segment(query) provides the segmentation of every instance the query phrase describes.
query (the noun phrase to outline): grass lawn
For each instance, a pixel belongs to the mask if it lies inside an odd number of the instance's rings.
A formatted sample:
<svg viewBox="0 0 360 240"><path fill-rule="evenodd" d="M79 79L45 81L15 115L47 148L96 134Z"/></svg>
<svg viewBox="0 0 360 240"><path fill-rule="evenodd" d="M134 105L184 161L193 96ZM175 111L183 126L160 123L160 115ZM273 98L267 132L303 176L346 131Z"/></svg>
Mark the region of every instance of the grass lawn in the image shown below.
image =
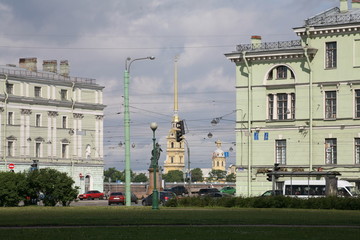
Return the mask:
<svg viewBox="0 0 360 240"><path fill-rule="evenodd" d="M163 208L157 211L142 207L20 207L16 208L0 208L0 239L83 239L194 239L198 240L203 239L303 239L360 239L360 211L313 210L279 209L197 208Z"/></svg>

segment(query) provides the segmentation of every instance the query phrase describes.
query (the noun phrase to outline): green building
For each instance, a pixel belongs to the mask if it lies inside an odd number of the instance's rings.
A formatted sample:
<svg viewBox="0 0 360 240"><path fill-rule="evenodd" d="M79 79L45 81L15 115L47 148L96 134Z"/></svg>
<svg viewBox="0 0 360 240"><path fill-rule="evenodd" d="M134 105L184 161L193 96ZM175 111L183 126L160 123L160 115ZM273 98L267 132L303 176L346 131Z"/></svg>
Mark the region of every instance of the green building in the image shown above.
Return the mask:
<svg viewBox="0 0 360 240"><path fill-rule="evenodd" d="M241 44L236 47L236 51L224 55L236 65L236 110L237 114L236 129L236 160L237 176L236 181L237 193L245 196L258 195L272 188L272 182L267 180L267 173L277 162L282 171L295 172L322 172L337 171L342 175L337 178L348 180L360 189L360 0L353 0L349 7L347 0L340 0L340 6L321 13L306 20L304 26L293 28L299 40L276 42L262 42L261 36L253 36L250 44ZM276 187L281 189L283 182L290 177L279 177L276 181Z"/></svg>
<svg viewBox="0 0 360 240"><path fill-rule="evenodd" d="M68 61L60 61L58 74L57 60L44 60L42 72L37 70L37 58L20 58L18 66L10 64L0 67L0 152L1 159L0 171L8 171L12 170L16 172L28 171L34 168L53 168L66 173L74 179L75 185L80 187L80 192L92 189L103 190L103 111L105 107L102 102L102 91L104 87L97 85L94 79L78 78L69 76L69 66Z"/></svg>

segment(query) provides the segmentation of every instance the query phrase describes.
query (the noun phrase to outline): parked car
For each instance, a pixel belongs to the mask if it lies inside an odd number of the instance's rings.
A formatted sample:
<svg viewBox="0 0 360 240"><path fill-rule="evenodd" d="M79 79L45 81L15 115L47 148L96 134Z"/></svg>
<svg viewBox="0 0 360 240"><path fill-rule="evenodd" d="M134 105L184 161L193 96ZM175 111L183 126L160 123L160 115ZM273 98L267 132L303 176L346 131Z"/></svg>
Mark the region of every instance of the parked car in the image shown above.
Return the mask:
<svg viewBox="0 0 360 240"><path fill-rule="evenodd" d="M203 188L205 189L201 189L198 191L198 195L201 196L209 194L209 193L220 192L217 188Z"/></svg>
<svg viewBox="0 0 360 240"><path fill-rule="evenodd" d="M265 192L260 196L264 197L271 196L276 196L283 195L283 194L282 190L273 190L275 191L271 190L269 190Z"/></svg>
<svg viewBox="0 0 360 240"><path fill-rule="evenodd" d="M81 200L86 199L90 200L94 200L95 198L102 199L104 198L104 193L101 192L97 190L90 190L83 194L79 194L78 197Z"/></svg>
<svg viewBox="0 0 360 240"><path fill-rule="evenodd" d="M109 197L108 201L108 205L115 204L122 204L124 205L126 201L126 195L121 192L112 192ZM138 203L138 199L136 195L133 193L131 193L131 202L134 202L136 204Z"/></svg>
<svg viewBox="0 0 360 240"><path fill-rule="evenodd" d="M173 198L177 198L176 197L175 193L174 193L170 191L163 191L159 192L159 204L165 205L167 201L168 201ZM143 199L142 201L142 205L145 206L151 206L152 204L152 202L153 194L150 194L150 195Z"/></svg>
<svg viewBox="0 0 360 240"><path fill-rule="evenodd" d="M222 193L223 193L234 195L236 191L236 189L234 187L228 186L223 187L220 191Z"/></svg>
<svg viewBox="0 0 360 240"><path fill-rule="evenodd" d="M201 195L202 198L208 198L206 197L215 198L230 197L232 197L232 195L230 194L218 192L211 192L204 195Z"/></svg>
<svg viewBox="0 0 360 240"><path fill-rule="evenodd" d="M180 185L179 186L175 186L169 189L169 191L170 191L176 194L177 195L181 195L188 194L188 190L184 187L186 186Z"/></svg>

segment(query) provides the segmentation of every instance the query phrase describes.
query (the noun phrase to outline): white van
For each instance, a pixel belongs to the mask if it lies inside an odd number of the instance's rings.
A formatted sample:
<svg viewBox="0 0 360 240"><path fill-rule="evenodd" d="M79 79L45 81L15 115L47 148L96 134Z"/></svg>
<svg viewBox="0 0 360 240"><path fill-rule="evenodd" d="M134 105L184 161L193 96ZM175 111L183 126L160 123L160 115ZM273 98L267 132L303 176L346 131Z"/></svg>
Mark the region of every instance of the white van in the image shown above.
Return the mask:
<svg viewBox="0 0 360 240"><path fill-rule="evenodd" d="M283 196L294 196L302 198L315 197L324 197L326 194L326 185L325 180L285 180L283 188ZM337 186L338 188L338 196L353 197L357 195L354 186L347 181L342 180L338 180Z"/></svg>

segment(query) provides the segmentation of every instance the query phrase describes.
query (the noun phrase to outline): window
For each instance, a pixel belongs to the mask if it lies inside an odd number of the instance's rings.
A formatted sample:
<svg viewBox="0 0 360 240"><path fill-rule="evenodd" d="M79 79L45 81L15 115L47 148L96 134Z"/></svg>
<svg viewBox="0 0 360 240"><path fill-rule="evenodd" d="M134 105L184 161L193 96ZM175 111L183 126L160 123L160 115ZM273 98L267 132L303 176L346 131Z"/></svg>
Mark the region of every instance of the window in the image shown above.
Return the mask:
<svg viewBox="0 0 360 240"><path fill-rule="evenodd" d="M325 119L335 119L336 117L336 91L326 91L325 94Z"/></svg>
<svg viewBox="0 0 360 240"><path fill-rule="evenodd" d="M13 120L14 114L13 112L8 112L8 122L7 120L8 124L9 125L13 125L13 122L14 118Z"/></svg>
<svg viewBox="0 0 360 240"><path fill-rule="evenodd" d="M63 158L67 158L68 148L68 144L62 144L62 152L60 153L62 153L61 157Z"/></svg>
<svg viewBox="0 0 360 240"><path fill-rule="evenodd" d="M61 99L62 101L67 100L67 90L63 89L62 89L60 93L61 95Z"/></svg>
<svg viewBox="0 0 360 240"><path fill-rule="evenodd" d="M40 127L41 125L41 114L36 114L35 125L36 127Z"/></svg>
<svg viewBox="0 0 360 240"><path fill-rule="evenodd" d="M355 90L355 118L360 118L360 90Z"/></svg>
<svg viewBox="0 0 360 240"><path fill-rule="evenodd" d="M273 120L274 106L274 96L273 94L269 94L268 97L268 118L269 120Z"/></svg>
<svg viewBox="0 0 360 240"><path fill-rule="evenodd" d="M62 118L62 128L67 128L67 118L68 117L64 116Z"/></svg>
<svg viewBox="0 0 360 240"><path fill-rule="evenodd" d="M295 104L296 100L295 97L295 93L289 93L291 94L284 93L280 93L278 94L269 94L268 97L268 120L280 120L295 119ZM275 111L275 116L274 114Z"/></svg>
<svg viewBox="0 0 360 240"><path fill-rule="evenodd" d="M286 140L276 140L276 163L281 164L286 164Z"/></svg>
<svg viewBox="0 0 360 240"><path fill-rule="evenodd" d="M337 66L337 55L336 57L337 51L337 43L335 42L327 42L326 45L326 50L325 63L325 67L328 68L336 68Z"/></svg>
<svg viewBox="0 0 360 240"><path fill-rule="evenodd" d="M295 93L291 93L291 119L295 119Z"/></svg>
<svg viewBox="0 0 360 240"><path fill-rule="evenodd" d="M277 79L287 79L287 69L289 69L285 66L280 66L276 68L277 72Z"/></svg>
<svg viewBox="0 0 360 240"><path fill-rule="evenodd" d="M6 92L9 94L13 94L13 84L11 84L7 83L6 86Z"/></svg>
<svg viewBox="0 0 360 240"><path fill-rule="evenodd" d="M355 164L360 164L360 138L355 138Z"/></svg>
<svg viewBox="0 0 360 240"><path fill-rule="evenodd" d="M37 97L41 97L41 87L36 86L35 88L34 86L34 96Z"/></svg>
<svg viewBox="0 0 360 240"><path fill-rule="evenodd" d="M283 120L287 119L287 105L288 103L287 98L287 94L277 94L277 116L279 120Z"/></svg>
<svg viewBox="0 0 360 240"><path fill-rule="evenodd" d="M337 164L337 140L333 138L328 138L330 139L325 139L325 163L328 164Z"/></svg>
<svg viewBox="0 0 360 240"><path fill-rule="evenodd" d="M273 78L273 68L269 73L267 79L268 80L272 80Z"/></svg>
<svg viewBox="0 0 360 240"><path fill-rule="evenodd" d="M11 157L12 155L13 157L13 145L14 145L13 141L8 141L7 150L7 156Z"/></svg>
<svg viewBox="0 0 360 240"><path fill-rule="evenodd" d="M41 156L41 143L37 142L36 143L35 156L36 158L40 158Z"/></svg>

